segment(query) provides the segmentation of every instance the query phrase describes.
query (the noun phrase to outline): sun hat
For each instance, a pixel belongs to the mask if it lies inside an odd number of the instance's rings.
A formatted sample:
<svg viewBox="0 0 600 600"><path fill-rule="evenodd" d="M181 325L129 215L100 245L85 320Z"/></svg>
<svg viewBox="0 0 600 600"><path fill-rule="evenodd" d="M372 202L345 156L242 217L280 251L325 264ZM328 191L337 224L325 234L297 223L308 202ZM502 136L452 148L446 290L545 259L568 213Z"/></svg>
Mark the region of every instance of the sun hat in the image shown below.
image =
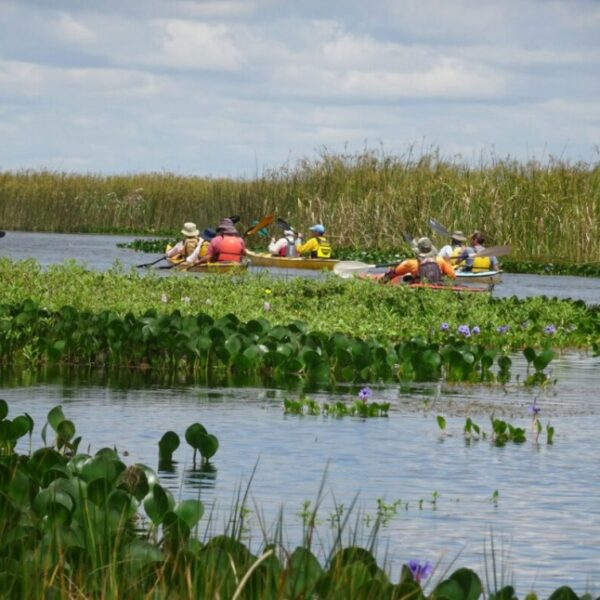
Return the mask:
<svg viewBox="0 0 600 600"><path fill-rule="evenodd" d="M217 229L217 233L222 233L228 235L237 235L238 233L236 229L233 224L232 220L228 218L225 218L221 220Z"/></svg>
<svg viewBox="0 0 600 600"><path fill-rule="evenodd" d="M309 228L310 230L311 231L312 231L321 235L325 233L325 229L323 225L321 224L317 224Z"/></svg>
<svg viewBox="0 0 600 600"><path fill-rule="evenodd" d="M436 252L430 239L426 237L421 237L417 242L418 258L427 258L436 256L437 252Z"/></svg>
<svg viewBox="0 0 600 600"><path fill-rule="evenodd" d="M451 235L451 239L462 242L466 241L467 239L463 232L459 230L454 230Z"/></svg>
<svg viewBox="0 0 600 600"><path fill-rule="evenodd" d="M217 233L214 229L210 228L205 228L202 233L202 238L205 240L210 240L215 237Z"/></svg>
<svg viewBox="0 0 600 600"><path fill-rule="evenodd" d="M199 231L197 228L195 223L191 222L186 222L183 226L181 233L186 237L195 237L199 235Z"/></svg>

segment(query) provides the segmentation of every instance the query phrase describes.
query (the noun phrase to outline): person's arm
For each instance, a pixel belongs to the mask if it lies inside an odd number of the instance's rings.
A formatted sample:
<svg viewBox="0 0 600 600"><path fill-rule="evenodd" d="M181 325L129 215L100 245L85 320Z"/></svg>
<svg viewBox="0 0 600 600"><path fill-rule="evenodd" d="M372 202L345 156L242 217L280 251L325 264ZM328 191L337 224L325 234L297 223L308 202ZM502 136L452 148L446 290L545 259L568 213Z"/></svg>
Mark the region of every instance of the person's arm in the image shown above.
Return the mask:
<svg viewBox="0 0 600 600"><path fill-rule="evenodd" d="M301 255L310 253L318 250L318 241L314 238L310 238L306 243L302 244L297 244L296 248L298 253Z"/></svg>
<svg viewBox="0 0 600 600"><path fill-rule="evenodd" d="M198 259L201 247L204 242L203 238L199 238L199 242L194 250L191 255L186 258L186 262L190 264L194 264Z"/></svg>
<svg viewBox="0 0 600 600"><path fill-rule="evenodd" d="M167 258L171 258L178 255L182 253L184 248L184 244L183 242L179 242L165 254Z"/></svg>
<svg viewBox="0 0 600 600"><path fill-rule="evenodd" d="M280 252L282 248L286 243L286 241L283 237L276 241L273 237L272 241L269 245L268 249L271 254L275 256L279 255Z"/></svg>

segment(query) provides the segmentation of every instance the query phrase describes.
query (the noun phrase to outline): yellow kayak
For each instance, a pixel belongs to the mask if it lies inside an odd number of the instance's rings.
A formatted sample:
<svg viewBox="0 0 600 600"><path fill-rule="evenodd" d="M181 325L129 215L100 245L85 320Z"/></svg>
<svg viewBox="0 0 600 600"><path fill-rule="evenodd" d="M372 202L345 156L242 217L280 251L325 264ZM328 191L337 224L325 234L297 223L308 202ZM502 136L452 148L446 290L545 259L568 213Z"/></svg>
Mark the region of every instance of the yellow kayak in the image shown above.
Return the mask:
<svg viewBox="0 0 600 600"><path fill-rule="evenodd" d="M198 264L191 266L184 261L174 265L172 270L177 271L200 273L212 273L216 274L231 273L238 273L245 272L248 267L248 262L215 262Z"/></svg>
<svg viewBox="0 0 600 600"><path fill-rule="evenodd" d="M266 252L255 252L247 249L247 258L250 259L252 266L291 269L322 270L331 270L340 261L333 259L312 258L302 257L292 257L274 256Z"/></svg>

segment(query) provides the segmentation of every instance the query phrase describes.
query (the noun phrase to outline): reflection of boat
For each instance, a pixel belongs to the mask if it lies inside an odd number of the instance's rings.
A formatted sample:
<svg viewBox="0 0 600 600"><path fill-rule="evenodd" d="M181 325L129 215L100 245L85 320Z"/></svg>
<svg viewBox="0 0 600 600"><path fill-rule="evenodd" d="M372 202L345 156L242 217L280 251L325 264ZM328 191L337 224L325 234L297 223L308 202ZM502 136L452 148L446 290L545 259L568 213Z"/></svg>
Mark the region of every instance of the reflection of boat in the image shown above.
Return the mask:
<svg viewBox="0 0 600 600"><path fill-rule="evenodd" d="M248 262L215 262L198 264L191 266L184 261L176 264L172 267L172 270L177 271L200 273L211 273L215 274L230 273L238 273L246 271L248 267Z"/></svg>
<svg viewBox="0 0 600 600"><path fill-rule="evenodd" d="M488 285L496 284L501 282L501 271L488 270L480 271L467 271L457 270L456 273L457 277L457 281L462 284L465 283L490 284Z"/></svg>
<svg viewBox="0 0 600 600"><path fill-rule="evenodd" d="M461 293L464 292L484 293L491 292L493 285L491 285L484 287L476 287L450 283L446 284L445 283L437 284L405 281L401 275L393 278L387 283L384 285L390 285L401 286L411 288L423 288L435 290L443 290ZM384 273L369 273L358 276L362 279L366 279L379 282L384 275Z"/></svg>
<svg viewBox="0 0 600 600"><path fill-rule="evenodd" d="M302 257L291 257L273 256L266 252L255 252L247 249L247 257L250 259L252 266L292 269L323 270L331 270L340 261L333 259L312 258Z"/></svg>

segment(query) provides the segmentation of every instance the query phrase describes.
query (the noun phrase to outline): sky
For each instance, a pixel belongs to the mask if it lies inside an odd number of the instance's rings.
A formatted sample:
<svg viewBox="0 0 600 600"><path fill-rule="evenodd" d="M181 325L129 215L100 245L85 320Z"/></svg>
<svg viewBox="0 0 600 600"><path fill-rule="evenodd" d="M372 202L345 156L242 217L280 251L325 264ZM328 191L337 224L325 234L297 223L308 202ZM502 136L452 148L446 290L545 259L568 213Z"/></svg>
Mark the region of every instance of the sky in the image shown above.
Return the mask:
<svg viewBox="0 0 600 600"><path fill-rule="evenodd" d="M293 167L300 159L314 160L322 153L359 153L366 149L397 156L420 155L434 150L449 160L478 164L496 157L543 161L600 161L600 0L0 0L0 171L31 169L105 174L159 172L216 177L252 178L269 170Z"/></svg>

